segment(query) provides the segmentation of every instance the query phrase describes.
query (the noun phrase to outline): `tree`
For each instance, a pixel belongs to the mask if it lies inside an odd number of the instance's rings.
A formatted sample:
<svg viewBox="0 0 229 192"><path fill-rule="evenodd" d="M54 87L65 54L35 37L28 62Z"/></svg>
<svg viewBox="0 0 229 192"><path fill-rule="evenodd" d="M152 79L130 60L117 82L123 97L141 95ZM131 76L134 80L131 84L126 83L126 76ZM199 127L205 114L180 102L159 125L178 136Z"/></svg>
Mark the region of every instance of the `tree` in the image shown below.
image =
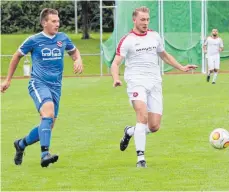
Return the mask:
<svg viewBox="0 0 229 192"><path fill-rule="evenodd" d="M89 5L88 1L81 1L82 8L83 24L83 34L82 39L89 39L90 37L89 33L88 32L89 27L88 26L88 17Z"/></svg>
<svg viewBox="0 0 229 192"><path fill-rule="evenodd" d="M57 9L59 13L60 21L60 31L70 33L74 32L75 27L74 16L74 1L49 1L45 0L35 1L29 0L27 1L3 1L1 4L1 34L22 33L36 33L42 30L39 19L39 14L42 9L47 7ZM90 39L89 31L98 31L100 28L100 11L99 7L100 3L99 1L82 1L78 0L78 18L78 28L83 34L81 39ZM103 27L104 31L112 31L113 27L113 14L111 9L103 9ZM114 1L103 1L103 5L113 5Z"/></svg>

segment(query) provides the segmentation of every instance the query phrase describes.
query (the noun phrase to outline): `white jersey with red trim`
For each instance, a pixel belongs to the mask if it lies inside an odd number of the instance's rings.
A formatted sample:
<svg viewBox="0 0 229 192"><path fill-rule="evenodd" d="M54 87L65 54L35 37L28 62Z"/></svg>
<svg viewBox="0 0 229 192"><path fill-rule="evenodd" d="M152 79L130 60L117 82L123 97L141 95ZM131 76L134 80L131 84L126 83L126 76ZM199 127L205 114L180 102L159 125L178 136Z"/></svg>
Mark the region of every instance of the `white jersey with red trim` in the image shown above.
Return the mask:
<svg viewBox="0 0 229 192"><path fill-rule="evenodd" d="M214 38L210 36L208 37L207 38L204 43L205 46L207 46L207 54L208 56L219 55L220 53L220 48L223 48L224 47L222 39L220 37Z"/></svg>
<svg viewBox="0 0 229 192"><path fill-rule="evenodd" d="M125 70L124 77L126 81L132 80L143 79L152 81L161 82L162 81L161 77L160 68L158 60L158 53L164 51L164 47L160 35L154 31L149 30L144 34L137 34L132 31L121 39L116 50L116 54L121 56L125 58Z"/></svg>

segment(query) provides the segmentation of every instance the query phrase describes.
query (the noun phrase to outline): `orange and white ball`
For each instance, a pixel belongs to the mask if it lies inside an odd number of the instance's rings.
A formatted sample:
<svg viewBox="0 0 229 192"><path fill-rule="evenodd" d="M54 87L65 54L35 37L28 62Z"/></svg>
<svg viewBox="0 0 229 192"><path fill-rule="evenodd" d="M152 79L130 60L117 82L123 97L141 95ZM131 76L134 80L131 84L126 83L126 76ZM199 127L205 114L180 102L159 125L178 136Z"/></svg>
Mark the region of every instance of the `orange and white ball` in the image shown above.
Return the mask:
<svg viewBox="0 0 229 192"><path fill-rule="evenodd" d="M210 135L209 140L211 144L214 148L221 149L223 149L229 147L229 132L225 129L221 128L217 128L213 130Z"/></svg>

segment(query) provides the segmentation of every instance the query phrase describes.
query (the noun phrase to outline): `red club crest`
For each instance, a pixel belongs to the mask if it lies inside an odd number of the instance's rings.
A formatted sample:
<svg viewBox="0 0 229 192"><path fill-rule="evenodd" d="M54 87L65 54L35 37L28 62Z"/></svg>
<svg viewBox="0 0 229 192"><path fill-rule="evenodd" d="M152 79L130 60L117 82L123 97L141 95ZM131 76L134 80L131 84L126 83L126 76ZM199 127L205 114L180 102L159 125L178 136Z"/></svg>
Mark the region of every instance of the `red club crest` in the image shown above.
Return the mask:
<svg viewBox="0 0 229 192"><path fill-rule="evenodd" d="M138 95L137 91L136 93L135 91L133 94L133 97L137 97Z"/></svg>
<svg viewBox="0 0 229 192"><path fill-rule="evenodd" d="M62 47L62 42L61 41L57 41L57 45L58 47Z"/></svg>

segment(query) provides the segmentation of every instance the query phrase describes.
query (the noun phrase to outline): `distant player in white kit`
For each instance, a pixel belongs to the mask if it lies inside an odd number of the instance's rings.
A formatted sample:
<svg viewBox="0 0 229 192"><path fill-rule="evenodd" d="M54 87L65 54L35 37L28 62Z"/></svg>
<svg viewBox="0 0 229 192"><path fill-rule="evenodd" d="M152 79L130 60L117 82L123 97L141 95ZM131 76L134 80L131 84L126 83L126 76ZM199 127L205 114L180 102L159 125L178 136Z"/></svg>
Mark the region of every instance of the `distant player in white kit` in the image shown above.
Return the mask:
<svg viewBox="0 0 229 192"><path fill-rule="evenodd" d="M212 83L213 84L217 83L216 82L216 80L218 73L218 71L220 67L220 52L223 51L223 43L222 39L218 36L218 30L216 29L212 29L212 35L206 38L203 48L205 53L208 55L206 55L208 62L208 67L207 82L211 81L210 80L210 74L214 72Z"/></svg>
<svg viewBox="0 0 229 192"><path fill-rule="evenodd" d="M134 10L133 15L133 19L134 27L132 31L121 39L118 45L116 55L112 64L111 70L114 82L113 83L114 88L115 87L123 85L119 78L119 66L125 57L125 69L124 78L127 84L127 93L136 113L136 120L137 122L135 126L127 126L124 130L124 135L120 143L120 150L124 151L127 147L132 136L134 137L137 155L137 167L146 167L146 163L144 154L146 142L146 134L158 131L160 126L163 108L162 99L162 81L160 71L160 67L158 64L158 55L167 63L180 70L185 72L196 68L198 66L192 65L181 66L173 57L165 51L162 41L158 33L148 29L149 19L149 9L146 7L141 7Z"/></svg>

